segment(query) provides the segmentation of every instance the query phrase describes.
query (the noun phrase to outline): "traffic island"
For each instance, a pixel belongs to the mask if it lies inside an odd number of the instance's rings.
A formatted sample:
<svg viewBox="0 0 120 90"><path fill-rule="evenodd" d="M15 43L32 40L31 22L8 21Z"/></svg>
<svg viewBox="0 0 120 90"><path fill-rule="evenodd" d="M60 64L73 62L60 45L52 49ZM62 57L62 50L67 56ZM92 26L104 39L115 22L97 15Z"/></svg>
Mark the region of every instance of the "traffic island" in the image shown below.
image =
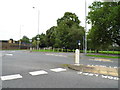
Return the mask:
<svg viewBox="0 0 120 90"><path fill-rule="evenodd" d="M86 65L81 64L79 65L65 64L63 64L63 66L68 68L74 70L86 73L90 73L99 74L103 75L114 76L118 77L119 76L118 73L120 70L120 68L118 68L106 67L100 66Z"/></svg>

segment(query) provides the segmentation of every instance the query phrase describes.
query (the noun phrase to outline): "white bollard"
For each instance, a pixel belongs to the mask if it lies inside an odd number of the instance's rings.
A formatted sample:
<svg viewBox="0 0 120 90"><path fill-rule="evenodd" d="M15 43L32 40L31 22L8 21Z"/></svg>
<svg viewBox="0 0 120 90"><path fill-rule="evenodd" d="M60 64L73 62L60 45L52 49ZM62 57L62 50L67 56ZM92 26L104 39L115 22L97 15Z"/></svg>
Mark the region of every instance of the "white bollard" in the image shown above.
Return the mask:
<svg viewBox="0 0 120 90"><path fill-rule="evenodd" d="M75 65L79 65L79 49L76 49L75 54Z"/></svg>
<svg viewBox="0 0 120 90"><path fill-rule="evenodd" d="M30 51L32 51L32 48L30 46Z"/></svg>

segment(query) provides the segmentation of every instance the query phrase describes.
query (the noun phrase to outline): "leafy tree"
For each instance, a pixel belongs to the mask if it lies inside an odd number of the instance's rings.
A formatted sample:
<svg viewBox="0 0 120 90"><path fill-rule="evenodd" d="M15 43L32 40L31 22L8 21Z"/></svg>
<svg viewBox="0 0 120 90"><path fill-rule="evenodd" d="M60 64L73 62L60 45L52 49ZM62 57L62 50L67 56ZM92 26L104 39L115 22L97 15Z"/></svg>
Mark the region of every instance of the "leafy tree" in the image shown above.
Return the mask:
<svg viewBox="0 0 120 90"><path fill-rule="evenodd" d="M42 33L40 36L40 41L39 46L42 47L46 47L46 35Z"/></svg>
<svg viewBox="0 0 120 90"><path fill-rule="evenodd" d="M35 47L37 46L37 41L34 39L32 42L32 46Z"/></svg>
<svg viewBox="0 0 120 90"><path fill-rule="evenodd" d="M42 47L46 47L46 35L42 33L42 34L39 35L39 34L32 38L33 46L36 47L37 47L38 44L40 46L38 47L44 48Z"/></svg>
<svg viewBox="0 0 120 90"><path fill-rule="evenodd" d="M27 36L23 36L21 40L22 43L27 43L25 44L30 43L29 38Z"/></svg>
<svg viewBox="0 0 120 90"><path fill-rule="evenodd" d="M58 27L54 26L52 27L48 30L46 32L46 42L47 46L49 46L54 47L56 35L56 28Z"/></svg>
<svg viewBox="0 0 120 90"><path fill-rule="evenodd" d="M90 41L92 45L90 46L93 47L96 49L106 48L110 45L114 43L118 44L120 46L120 20L119 16L120 18L120 1L119 3L115 2L95 2L90 6L89 7L91 11L88 14L88 23L91 23L92 25L92 27L90 31L89 30L88 38L92 41Z"/></svg>
<svg viewBox="0 0 120 90"><path fill-rule="evenodd" d="M46 32L46 36L45 34L37 35L34 37L32 39L34 46L37 45L37 39L39 36L40 40L39 46L42 47L47 47L45 46L49 47L58 48L64 48L62 47L72 49L78 48L78 44L77 41L80 40L81 40L82 43L83 41L82 42L83 38L81 37L83 37L85 32L83 27L78 25L80 24L80 22L78 18L75 13L67 12L66 12L63 17L58 19L57 22L57 26L54 26L49 29Z"/></svg>
<svg viewBox="0 0 120 90"><path fill-rule="evenodd" d="M67 12L66 12L63 17L57 20L57 26L56 35L57 33L56 37L55 42L56 40L55 46L58 47L63 48L63 47L71 49L77 48L77 40L81 40L82 42L82 38L84 34L84 28L80 26L79 27L80 22L78 18L75 13Z"/></svg>

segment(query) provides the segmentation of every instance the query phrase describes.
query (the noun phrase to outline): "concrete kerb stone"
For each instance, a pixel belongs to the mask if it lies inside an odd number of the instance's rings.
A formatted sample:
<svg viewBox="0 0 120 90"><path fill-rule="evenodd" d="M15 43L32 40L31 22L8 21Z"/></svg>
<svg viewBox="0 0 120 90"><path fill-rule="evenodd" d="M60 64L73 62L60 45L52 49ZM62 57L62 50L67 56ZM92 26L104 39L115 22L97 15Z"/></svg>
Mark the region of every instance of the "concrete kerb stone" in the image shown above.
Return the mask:
<svg viewBox="0 0 120 90"><path fill-rule="evenodd" d="M104 75L111 76L118 77L118 71L117 73L118 69L119 68L115 68L109 67L101 66L87 65L67 65L68 68L74 70L78 71L83 72L91 73ZM86 73L85 75L87 75ZM81 74L82 74L82 73L81 72ZM89 74L88 73L88 75L89 75ZM91 74L91 76L92 76L92 75Z"/></svg>

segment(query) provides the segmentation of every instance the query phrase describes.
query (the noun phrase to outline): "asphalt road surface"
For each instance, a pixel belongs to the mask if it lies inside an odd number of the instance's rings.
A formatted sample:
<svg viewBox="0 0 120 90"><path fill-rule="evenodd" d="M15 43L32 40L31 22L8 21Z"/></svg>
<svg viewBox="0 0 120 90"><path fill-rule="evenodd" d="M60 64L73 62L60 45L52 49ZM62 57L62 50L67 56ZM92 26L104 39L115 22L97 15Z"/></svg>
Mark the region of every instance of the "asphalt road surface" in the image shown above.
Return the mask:
<svg viewBox="0 0 120 90"><path fill-rule="evenodd" d="M62 64L74 64L74 53L57 53L39 52L35 52L23 51L19 51L15 50L17 51L0 51L2 53L0 56L1 59L2 57L2 73L1 78L2 84L2 88L118 88L118 80L115 80L106 78L102 78L102 76L100 75L96 76L92 76L82 75L78 74L78 71L71 70L62 66ZM117 67L118 65L118 60L116 59L108 59L111 61L95 61L94 58L91 57L87 57L81 54L80 64L91 65L101 65L113 67Z"/></svg>

